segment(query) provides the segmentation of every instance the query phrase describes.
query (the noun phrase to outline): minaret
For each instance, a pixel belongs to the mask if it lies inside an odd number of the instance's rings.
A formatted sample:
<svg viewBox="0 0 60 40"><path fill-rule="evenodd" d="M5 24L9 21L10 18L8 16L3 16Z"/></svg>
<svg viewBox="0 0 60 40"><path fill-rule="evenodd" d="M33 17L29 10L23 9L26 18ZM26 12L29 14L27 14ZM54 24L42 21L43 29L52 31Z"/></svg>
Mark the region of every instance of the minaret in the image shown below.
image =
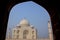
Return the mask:
<svg viewBox="0 0 60 40"><path fill-rule="evenodd" d="M51 25L51 21L49 19L48 23L48 27L49 35L49 40L53 40L53 34Z"/></svg>
<svg viewBox="0 0 60 40"><path fill-rule="evenodd" d="M10 38L10 29L9 27L8 38L9 40Z"/></svg>

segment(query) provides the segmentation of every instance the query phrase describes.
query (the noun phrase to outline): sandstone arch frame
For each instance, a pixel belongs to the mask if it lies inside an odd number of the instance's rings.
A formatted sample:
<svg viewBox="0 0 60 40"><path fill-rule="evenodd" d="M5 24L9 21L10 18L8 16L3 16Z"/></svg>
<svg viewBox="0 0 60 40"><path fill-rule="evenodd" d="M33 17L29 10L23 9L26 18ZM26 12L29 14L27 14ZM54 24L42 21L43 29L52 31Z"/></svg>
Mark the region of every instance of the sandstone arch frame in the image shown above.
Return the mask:
<svg viewBox="0 0 60 40"><path fill-rule="evenodd" d="M9 13L11 9L15 5L22 2L26 2L27 0L7 0L7 1L6 0L4 1L4 0L0 1L0 2L2 5L0 5L0 18L1 20L0 20L0 23L1 23L0 25L2 26L0 27L0 40L4 40L5 39L6 29L7 29L7 22L8 22ZM51 19L51 22L52 22L53 34L54 34L54 40L56 40L60 38L57 35L59 35L60 30L59 27L60 25L59 24L58 10L57 10L58 8L56 8L56 6L57 4L54 3L55 0L53 1L52 0L48 1L48 0L44 0L44 1L42 0L39 1L38 0L33 1L42 6L49 12ZM6 2L5 1L6 1ZM2 2L2 3L1 2ZM59 25L59 26L58 26Z"/></svg>

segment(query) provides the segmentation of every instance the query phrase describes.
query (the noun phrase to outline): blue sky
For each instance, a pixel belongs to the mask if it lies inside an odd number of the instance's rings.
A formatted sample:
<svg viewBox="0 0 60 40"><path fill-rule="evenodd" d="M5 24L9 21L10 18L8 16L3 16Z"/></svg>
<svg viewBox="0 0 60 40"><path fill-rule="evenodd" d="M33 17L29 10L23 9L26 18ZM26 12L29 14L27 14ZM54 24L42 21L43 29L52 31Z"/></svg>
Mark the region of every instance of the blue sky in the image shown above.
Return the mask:
<svg viewBox="0 0 60 40"><path fill-rule="evenodd" d="M50 18L48 12L47 13L46 9L39 5L31 1L26 2L20 3L16 5L11 9L9 17L8 23L7 27L8 25L7 31L8 29L8 32L10 27L12 31L12 28L16 27L17 24L24 18L26 18L30 23L34 25L38 32L39 37L48 37L48 20L50 20Z"/></svg>

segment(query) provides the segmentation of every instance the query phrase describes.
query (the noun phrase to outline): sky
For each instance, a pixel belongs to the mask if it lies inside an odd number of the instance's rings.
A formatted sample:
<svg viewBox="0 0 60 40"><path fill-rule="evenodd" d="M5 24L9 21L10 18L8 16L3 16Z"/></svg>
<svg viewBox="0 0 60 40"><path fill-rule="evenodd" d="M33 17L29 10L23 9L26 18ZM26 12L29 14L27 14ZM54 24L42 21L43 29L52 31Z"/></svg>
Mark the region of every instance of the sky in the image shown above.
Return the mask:
<svg viewBox="0 0 60 40"><path fill-rule="evenodd" d="M30 1L26 2L20 3L16 5L13 7L12 8L9 15L8 23L7 27L8 25L7 30L7 34L9 30L10 27L10 31L15 27L16 27L17 24L21 22L20 21L24 18L26 18L29 22L30 24L34 25L34 26L37 30L38 34L37 32L39 38L42 37L48 37L48 20L50 20L50 17L46 9L42 7L42 6L37 4L37 3Z"/></svg>

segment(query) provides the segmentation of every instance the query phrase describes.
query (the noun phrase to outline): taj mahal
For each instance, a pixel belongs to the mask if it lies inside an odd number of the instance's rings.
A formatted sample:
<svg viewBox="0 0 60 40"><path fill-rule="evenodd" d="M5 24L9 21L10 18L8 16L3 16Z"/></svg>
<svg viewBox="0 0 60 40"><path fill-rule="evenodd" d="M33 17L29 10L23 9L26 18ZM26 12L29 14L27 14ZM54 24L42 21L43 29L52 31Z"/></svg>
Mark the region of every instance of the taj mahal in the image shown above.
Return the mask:
<svg viewBox="0 0 60 40"><path fill-rule="evenodd" d="M49 20L48 22L48 28L49 34L49 38L42 38L38 39L37 36L37 30L38 29L34 28L34 26L29 23L27 19L23 19L18 23L20 24L16 25L16 27L12 29L12 37L11 39L8 33L8 38L5 39L8 40L53 40L53 35L51 25Z"/></svg>

